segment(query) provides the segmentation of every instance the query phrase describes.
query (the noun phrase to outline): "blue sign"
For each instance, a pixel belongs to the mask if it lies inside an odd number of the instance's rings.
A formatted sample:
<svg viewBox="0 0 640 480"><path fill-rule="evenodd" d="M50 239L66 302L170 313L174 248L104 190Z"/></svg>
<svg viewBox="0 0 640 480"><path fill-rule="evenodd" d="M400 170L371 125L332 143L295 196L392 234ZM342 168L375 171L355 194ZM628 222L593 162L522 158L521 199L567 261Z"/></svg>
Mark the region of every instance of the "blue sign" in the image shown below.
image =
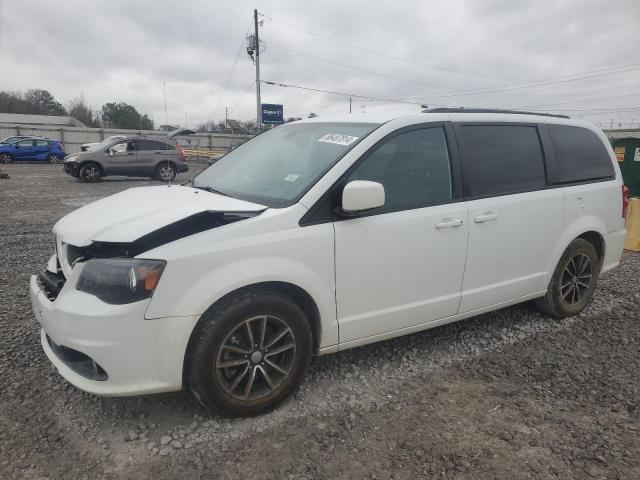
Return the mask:
<svg viewBox="0 0 640 480"><path fill-rule="evenodd" d="M283 124L283 105L271 104L261 104L262 114L262 123L267 124Z"/></svg>

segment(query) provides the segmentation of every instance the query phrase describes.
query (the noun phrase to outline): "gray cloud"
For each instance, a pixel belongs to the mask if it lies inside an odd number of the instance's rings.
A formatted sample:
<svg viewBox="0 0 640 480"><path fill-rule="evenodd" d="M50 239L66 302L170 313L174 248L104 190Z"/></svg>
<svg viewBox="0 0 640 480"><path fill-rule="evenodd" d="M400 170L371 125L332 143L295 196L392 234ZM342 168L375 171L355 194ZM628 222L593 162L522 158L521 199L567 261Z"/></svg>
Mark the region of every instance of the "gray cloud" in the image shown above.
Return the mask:
<svg viewBox="0 0 640 480"><path fill-rule="evenodd" d="M597 122L640 122L640 63L638 58L640 3L633 0L612 2L595 0L546 2L504 0L453 2L448 1L340 2L248 1L220 2L112 1L50 0L46 2L30 0L0 2L0 89L46 88L63 102L82 92L95 108L108 101L126 101L163 123L163 81L167 86L169 122L184 123L184 112L188 112L189 124L223 118L227 106L235 118L255 119L254 69L245 52L241 53L223 96L223 88L251 20L254 5L258 2L265 21L260 33L265 42L262 56L262 78L307 87L389 98L408 98L433 104L534 108L559 110ZM311 111L320 114L348 112L348 98L266 85L263 89L263 101L285 104L285 115L305 116ZM583 80L516 89L512 87L551 78L635 64L639 67ZM387 109L417 111L418 106L354 99L355 111ZM285 23L361 47L425 64L419 65L374 54L292 28ZM352 66L357 70L322 61L313 56ZM302 55L274 45L307 53Z"/></svg>

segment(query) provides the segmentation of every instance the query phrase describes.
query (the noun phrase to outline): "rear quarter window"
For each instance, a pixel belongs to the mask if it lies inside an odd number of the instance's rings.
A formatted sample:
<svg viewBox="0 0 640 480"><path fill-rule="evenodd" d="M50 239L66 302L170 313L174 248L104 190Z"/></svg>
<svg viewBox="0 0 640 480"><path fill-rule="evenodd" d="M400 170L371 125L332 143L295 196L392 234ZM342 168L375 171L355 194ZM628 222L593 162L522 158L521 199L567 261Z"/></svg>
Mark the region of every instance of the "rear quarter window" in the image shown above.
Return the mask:
<svg viewBox="0 0 640 480"><path fill-rule="evenodd" d="M598 136L591 130L580 127L565 125L557 125L549 124L548 128L551 136L557 164L557 177L553 183L568 183L611 178L615 175L611 159L607 150Z"/></svg>
<svg viewBox="0 0 640 480"><path fill-rule="evenodd" d="M136 142L139 150L175 150L175 147L173 145L159 141L153 140L137 140Z"/></svg>

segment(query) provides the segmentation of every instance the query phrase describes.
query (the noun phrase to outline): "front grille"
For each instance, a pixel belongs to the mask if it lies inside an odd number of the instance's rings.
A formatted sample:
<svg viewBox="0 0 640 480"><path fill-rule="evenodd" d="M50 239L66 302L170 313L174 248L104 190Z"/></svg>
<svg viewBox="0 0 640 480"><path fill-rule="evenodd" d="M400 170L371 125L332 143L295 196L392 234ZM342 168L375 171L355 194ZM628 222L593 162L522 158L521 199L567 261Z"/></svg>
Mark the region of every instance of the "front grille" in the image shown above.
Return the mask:
<svg viewBox="0 0 640 480"><path fill-rule="evenodd" d="M63 287L66 280L63 274L61 273L54 274L54 273L47 271L43 271L38 276L38 283L41 289L45 294L49 300L53 302L57 297Z"/></svg>

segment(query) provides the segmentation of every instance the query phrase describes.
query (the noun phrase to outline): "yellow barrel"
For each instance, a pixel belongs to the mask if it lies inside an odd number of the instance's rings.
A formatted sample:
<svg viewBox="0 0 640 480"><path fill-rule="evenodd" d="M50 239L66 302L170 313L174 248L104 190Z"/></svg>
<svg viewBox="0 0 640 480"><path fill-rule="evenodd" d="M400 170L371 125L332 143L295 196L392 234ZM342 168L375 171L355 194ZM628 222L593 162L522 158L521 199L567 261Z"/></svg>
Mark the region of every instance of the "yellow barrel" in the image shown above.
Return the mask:
<svg viewBox="0 0 640 480"><path fill-rule="evenodd" d="M631 198L629 204L626 221L627 235L624 245L625 250L640 251L640 198Z"/></svg>

